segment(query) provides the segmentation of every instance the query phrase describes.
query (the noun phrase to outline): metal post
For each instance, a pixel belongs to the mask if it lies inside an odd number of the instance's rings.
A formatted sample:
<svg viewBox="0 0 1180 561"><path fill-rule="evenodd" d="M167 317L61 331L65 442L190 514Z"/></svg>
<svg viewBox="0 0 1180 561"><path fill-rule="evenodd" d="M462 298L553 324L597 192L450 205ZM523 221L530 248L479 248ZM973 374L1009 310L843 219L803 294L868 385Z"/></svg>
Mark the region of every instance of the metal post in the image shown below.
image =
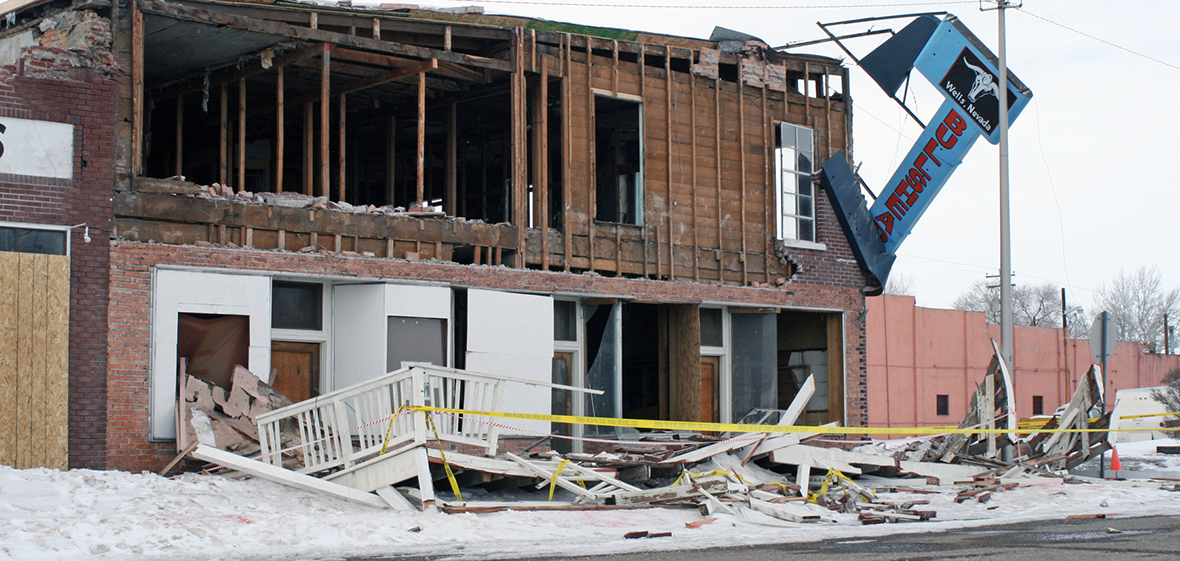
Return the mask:
<svg viewBox="0 0 1180 561"><path fill-rule="evenodd" d="M1014 366L1012 293L1011 246L1010 232L1008 132L1009 125L1008 106L1008 74L1006 60L1006 35L1005 10L1010 4L1010 0L996 0L998 9L999 51L999 116L1000 138L999 146L1000 246L1001 332L1001 357L1006 363L1013 379L1013 393L1015 393L1016 373ZM1003 457L1005 461L1012 461L1012 450L1010 446L1005 448ZM1017 395L1008 396L1009 410L1013 409L1012 405L1017 402Z"/></svg>
<svg viewBox="0 0 1180 561"><path fill-rule="evenodd" d="M1102 392L1102 406L1101 411L1104 416L1107 409L1107 359L1109 355L1114 349L1107 349L1107 335L1109 327L1109 314L1103 311L1099 316L1102 325L1101 330L1102 335L1101 344L1102 361L1101 362L1102 374L1101 378ZM1104 450L1101 455L1099 460L1100 474L1100 479L1105 479L1105 473L1106 455ZM1107 438L1112 437L1107 432ZM1086 415L1090 414L1087 410Z"/></svg>

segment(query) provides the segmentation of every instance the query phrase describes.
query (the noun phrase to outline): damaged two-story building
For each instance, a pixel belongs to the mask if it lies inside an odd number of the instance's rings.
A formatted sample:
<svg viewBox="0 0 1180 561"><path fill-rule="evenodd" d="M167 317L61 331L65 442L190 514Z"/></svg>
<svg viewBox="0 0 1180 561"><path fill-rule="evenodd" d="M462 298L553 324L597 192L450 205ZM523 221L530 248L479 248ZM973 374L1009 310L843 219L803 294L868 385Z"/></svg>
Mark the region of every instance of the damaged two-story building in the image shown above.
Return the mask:
<svg viewBox="0 0 1180 561"><path fill-rule="evenodd" d="M501 402L508 411L648 419L737 421L753 409L785 408L808 375L818 386L804 421L866 424L865 277L826 195L812 183L813 164L852 147L848 71L835 59L777 52L758 40L720 30L706 40L483 14L480 9L365 8L304 3L189 0L10 1L0 43L0 142L0 321L12 335L0 347L0 462L18 467L43 466L157 470L176 454L179 369L222 385L240 363L296 402L378 376L407 362L425 362L507 377L603 390L594 396L522 385L508 389ZM534 442L537 433L608 437L615 433L592 426L521 424L520 442ZM580 447L578 440L553 440L553 447Z"/></svg>

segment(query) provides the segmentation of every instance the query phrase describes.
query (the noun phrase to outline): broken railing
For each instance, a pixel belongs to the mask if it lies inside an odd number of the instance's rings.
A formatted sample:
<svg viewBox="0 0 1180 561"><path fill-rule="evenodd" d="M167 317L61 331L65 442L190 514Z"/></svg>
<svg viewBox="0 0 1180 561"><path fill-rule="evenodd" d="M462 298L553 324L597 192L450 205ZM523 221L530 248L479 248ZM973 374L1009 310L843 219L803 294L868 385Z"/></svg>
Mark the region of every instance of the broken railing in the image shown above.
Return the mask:
<svg viewBox="0 0 1180 561"><path fill-rule="evenodd" d="M295 456L300 464L294 470L303 473L312 473L334 468L347 468L370 459L386 451L396 450L409 444L418 445L425 443L428 438L485 449L488 456L495 456L498 440L498 428L479 417L437 416L429 427L425 413L406 409L413 406L424 406L497 412L506 379L429 365L413 365L377 378L258 416L261 451L264 461L282 467L285 457Z"/></svg>

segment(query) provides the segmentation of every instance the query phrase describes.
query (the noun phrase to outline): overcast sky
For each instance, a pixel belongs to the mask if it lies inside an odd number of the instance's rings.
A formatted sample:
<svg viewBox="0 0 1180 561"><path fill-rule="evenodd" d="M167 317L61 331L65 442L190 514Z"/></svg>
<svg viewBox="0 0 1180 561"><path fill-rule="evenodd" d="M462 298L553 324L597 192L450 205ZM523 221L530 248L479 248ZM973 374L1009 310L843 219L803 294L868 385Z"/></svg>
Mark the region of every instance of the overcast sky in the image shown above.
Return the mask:
<svg viewBox="0 0 1180 561"><path fill-rule="evenodd" d="M1025 0L1022 10L1007 10L1008 68L1033 90L1034 99L1011 127L1011 197L1014 283L1067 286L1069 300L1090 310L1096 287L1124 270L1131 272L1143 265L1159 267L1167 287L1180 287L1180 195L1171 169L1180 145L1175 128L1180 125L1180 68L1180 35L1173 28L1180 19L1180 2L1131 0L1115 3L1086 0ZM436 0L428 4L441 6L480 5L488 12L706 38L716 24L757 36L774 46L824 37L816 22L942 10L955 14L994 51L998 52L998 13L980 11L980 1L940 2L880 0L729 0L730 8L721 0L654 0L493 2ZM974 281L999 270L998 146L978 141L902 246L893 272L912 276L919 305L945 308ZM868 184L878 193L920 133L920 129L861 70L851 71L851 91L854 102L854 155ZM916 71L911 99L926 120L943 101ZM855 55L862 56L883 40L880 36L849 41ZM833 44L804 47L801 51L846 58ZM899 30L905 21L879 23ZM1154 62L1119 47L1162 61Z"/></svg>

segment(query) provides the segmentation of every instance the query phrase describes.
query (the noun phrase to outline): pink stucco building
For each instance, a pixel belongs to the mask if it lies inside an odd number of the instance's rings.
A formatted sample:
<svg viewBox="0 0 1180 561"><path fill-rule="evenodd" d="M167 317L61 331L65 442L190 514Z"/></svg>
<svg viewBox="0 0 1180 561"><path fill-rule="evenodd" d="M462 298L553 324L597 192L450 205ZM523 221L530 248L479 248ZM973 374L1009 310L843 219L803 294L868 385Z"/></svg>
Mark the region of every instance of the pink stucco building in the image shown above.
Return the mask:
<svg viewBox="0 0 1180 561"><path fill-rule="evenodd" d="M886 295L867 299L867 328L868 418L871 427L905 427L956 424L963 418L975 387L983 378L993 353L991 339L1000 340L999 326L986 324L984 313L916 307L914 297ZM1092 364L1089 341L1063 337L1063 329L1014 327L1016 404L1017 412L1023 419L1039 413L1050 414L1073 394L1078 379ZM1160 385L1166 372L1180 367L1180 356L1145 354L1139 344L1119 342L1107 366L1107 391Z"/></svg>

